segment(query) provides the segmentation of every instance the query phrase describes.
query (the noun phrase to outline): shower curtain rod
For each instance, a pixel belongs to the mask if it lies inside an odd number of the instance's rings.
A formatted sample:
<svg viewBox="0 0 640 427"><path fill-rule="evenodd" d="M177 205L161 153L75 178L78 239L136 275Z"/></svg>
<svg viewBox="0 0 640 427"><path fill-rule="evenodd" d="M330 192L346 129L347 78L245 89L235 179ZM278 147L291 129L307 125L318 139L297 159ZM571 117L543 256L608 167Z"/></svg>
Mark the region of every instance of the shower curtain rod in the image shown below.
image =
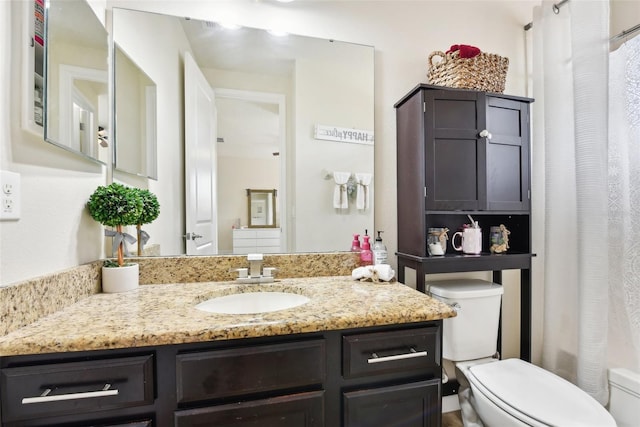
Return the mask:
<svg viewBox="0 0 640 427"><path fill-rule="evenodd" d="M617 34L613 36L608 40L611 42L613 42L625 37L638 31L640 31L640 23L628 29L624 30ZM561 0L561 1L553 5L552 8L555 14L559 13L562 6L570 0ZM533 22L530 22L524 26L524 30L526 31L530 30L533 26Z"/></svg>
<svg viewBox="0 0 640 427"><path fill-rule="evenodd" d="M640 24L638 24L628 29L622 31L616 35L610 38L610 42L613 42L618 40L638 31L640 31Z"/></svg>
<svg viewBox="0 0 640 427"><path fill-rule="evenodd" d="M570 1L568 0L561 0L561 1L552 5L552 9L555 14L559 14L560 10L560 8L566 3ZM533 22L530 22L524 26L524 30L527 31L533 27Z"/></svg>
<svg viewBox="0 0 640 427"><path fill-rule="evenodd" d="M618 40L628 36L636 32L640 31L640 24L638 24L628 29L626 29L617 34L613 36L609 39L609 42L614 42ZM525 31L527 31L533 27L533 23L528 23L524 28Z"/></svg>

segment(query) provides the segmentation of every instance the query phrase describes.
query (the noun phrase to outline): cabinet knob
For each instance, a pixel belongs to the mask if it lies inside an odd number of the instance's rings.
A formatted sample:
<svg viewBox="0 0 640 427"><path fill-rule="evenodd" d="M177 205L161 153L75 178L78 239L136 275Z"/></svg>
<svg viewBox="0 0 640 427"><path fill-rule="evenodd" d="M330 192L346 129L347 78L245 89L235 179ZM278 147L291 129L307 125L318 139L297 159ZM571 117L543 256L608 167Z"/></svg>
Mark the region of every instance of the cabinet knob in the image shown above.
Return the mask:
<svg viewBox="0 0 640 427"><path fill-rule="evenodd" d="M479 134L480 137L485 138L488 140L491 140L492 136L492 135L487 129L483 129Z"/></svg>

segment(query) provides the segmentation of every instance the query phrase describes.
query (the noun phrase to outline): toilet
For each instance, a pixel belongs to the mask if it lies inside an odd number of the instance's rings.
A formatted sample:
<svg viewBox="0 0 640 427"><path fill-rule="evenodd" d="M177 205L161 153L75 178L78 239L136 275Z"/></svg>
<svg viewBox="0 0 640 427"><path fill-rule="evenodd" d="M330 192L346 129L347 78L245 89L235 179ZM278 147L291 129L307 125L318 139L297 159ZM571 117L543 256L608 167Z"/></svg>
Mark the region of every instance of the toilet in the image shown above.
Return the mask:
<svg viewBox="0 0 640 427"><path fill-rule="evenodd" d="M518 359L499 360L496 356L496 350L501 298L504 290L501 285L479 279L458 279L429 282L425 285L431 296L453 306L458 316L443 320L443 358L452 361L456 368L456 377L460 385L458 394L464 426L506 427L510 426L615 427L616 422L603 406L581 389L556 375L532 364Z"/></svg>

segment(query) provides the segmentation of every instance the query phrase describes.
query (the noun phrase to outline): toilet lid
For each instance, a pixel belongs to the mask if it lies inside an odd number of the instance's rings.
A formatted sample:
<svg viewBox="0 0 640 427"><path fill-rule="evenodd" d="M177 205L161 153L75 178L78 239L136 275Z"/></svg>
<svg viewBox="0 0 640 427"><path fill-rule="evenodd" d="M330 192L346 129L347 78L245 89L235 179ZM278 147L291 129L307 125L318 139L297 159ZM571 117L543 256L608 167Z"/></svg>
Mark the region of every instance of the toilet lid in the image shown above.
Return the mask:
<svg viewBox="0 0 640 427"><path fill-rule="evenodd" d="M615 422L610 414L593 398L573 384L543 369L519 359L506 359L498 362L471 366L467 376L471 384L479 385L489 399L506 411L517 418L524 416L535 420L543 425L564 427L569 426L595 426L599 427L616 426Z"/></svg>

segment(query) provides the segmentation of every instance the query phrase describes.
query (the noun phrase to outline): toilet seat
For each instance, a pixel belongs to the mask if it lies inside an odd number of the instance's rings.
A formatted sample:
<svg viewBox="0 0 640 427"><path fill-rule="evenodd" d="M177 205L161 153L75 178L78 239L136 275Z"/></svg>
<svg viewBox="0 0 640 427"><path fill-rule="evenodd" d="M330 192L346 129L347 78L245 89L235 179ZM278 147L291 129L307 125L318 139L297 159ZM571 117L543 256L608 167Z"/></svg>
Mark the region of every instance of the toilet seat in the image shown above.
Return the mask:
<svg viewBox="0 0 640 427"><path fill-rule="evenodd" d="M591 426L598 427L617 426L612 416L593 398L571 383L543 369L519 359L509 359L496 362L471 366L466 372L466 376L475 392L481 393L495 405L515 418L528 425L537 426L555 426L562 427L577 426L586 427Z"/></svg>

